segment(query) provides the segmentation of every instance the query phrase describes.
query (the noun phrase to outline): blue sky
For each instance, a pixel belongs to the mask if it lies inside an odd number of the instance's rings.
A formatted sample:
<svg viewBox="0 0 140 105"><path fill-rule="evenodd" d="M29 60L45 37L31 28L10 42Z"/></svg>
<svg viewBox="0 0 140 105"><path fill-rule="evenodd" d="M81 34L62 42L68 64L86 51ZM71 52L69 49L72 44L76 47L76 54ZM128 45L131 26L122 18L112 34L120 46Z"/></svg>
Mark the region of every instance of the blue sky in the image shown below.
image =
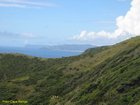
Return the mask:
<svg viewBox="0 0 140 105"><path fill-rule="evenodd" d="M48 45L55 44L85 44L102 45L111 44L115 43L124 39L124 37L120 37L112 40L113 39L108 39L103 37L99 37L92 40L91 40L84 38L87 40L82 40L78 37L80 33L99 32L103 30L106 32L113 32L116 28L116 18L120 16L125 16L130 7L131 0L0 0L0 46L24 46L27 44L37 44L41 45L50 44Z"/></svg>

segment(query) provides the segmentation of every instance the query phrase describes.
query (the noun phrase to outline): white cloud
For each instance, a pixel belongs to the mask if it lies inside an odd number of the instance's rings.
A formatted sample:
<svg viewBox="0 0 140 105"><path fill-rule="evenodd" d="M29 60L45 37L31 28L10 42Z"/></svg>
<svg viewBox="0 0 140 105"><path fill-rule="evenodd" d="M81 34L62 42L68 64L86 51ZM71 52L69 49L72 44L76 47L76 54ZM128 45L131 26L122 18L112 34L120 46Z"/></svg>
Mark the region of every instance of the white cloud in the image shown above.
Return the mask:
<svg viewBox="0 0 140 105"><path fill-rule="evenodd" d="M36 8L45 7L52 7L57 6L55 4L46 2L39 2L33 1L29 0L31 1L27 0L0 0L0 7L12 7L25 8L36 7L34 8L38 7Z"/></svg>
<svg viewBox="0 0 140 105"><path fill-rule="evenodd" d="M0 3L0 7L15 7L22 8L26 8L26 6L24 5L14 4L10 4Z"/></svg>
<svg viewBox="0 0 140 105"><path fill-rule="evenodd" d="M36 38L35 34L30 32L25 32L27 33L23 33L19 34L22 36L20 37L29 38Z"/></svg>
<svg viewBox="0 0 140 105"><path fill-rule="evenodd" d="M4 31L2 32L0 32L0 37L11 38L15 38L13 39L17 38L28 39L37 38L37 36L33 33L29 32L21 33L15 33Z"/></svg>
<svg viewBox="0 0 140 105"><path fill-rule="evenodd" d="M120 16L116 19L116 23L117 29L113 32L109 32L102 30L104 31L96 32L89 32L85 31L85 30L80 33L80 35L77 35L72 38L75 40L79 40L83 41L88 40L86 41L91 40L98 38L98 39L101 38L112 39L116 39L122 37L128 38L129 37L136 36L140 35L140 0L132 0L131 4L131 8L130 9L126 14L125 16Z"/></svg>

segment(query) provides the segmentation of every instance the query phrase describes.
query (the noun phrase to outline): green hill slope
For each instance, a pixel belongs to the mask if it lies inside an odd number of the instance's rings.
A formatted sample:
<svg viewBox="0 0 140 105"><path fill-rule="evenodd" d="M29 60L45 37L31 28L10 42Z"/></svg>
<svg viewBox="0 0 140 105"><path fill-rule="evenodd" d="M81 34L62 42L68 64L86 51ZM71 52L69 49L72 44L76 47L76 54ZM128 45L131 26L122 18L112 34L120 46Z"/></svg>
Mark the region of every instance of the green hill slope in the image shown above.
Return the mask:
<svg viewBox="0 0 140 105"><path fill-rule="evenodd" d="M17 54L0 54L0 100L3 105L2 100L27 100L29 105L139 105L140 103L140 37L137 37L130 39L112 46L108 46L90 49L86 50L85 53L75 57L71 57L56 59L44 59Z"/></svg>

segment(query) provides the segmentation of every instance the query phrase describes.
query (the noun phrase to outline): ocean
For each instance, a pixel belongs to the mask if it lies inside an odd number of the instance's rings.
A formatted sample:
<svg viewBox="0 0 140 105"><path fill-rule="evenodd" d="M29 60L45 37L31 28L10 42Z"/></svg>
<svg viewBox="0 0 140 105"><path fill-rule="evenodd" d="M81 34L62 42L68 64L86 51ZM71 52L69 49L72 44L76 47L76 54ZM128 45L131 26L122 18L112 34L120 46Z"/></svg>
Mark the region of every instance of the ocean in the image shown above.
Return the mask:
<svg viewBox="0 0 140 105"><path fill-rule="evenodd" d="M0 53L18 53L27 55L32 56L44 58L59 58L64 57L75 56L81 54L81 52L68 51L54 50L50 50L38 48L31 48L17 47L0 47Z"/></svg>

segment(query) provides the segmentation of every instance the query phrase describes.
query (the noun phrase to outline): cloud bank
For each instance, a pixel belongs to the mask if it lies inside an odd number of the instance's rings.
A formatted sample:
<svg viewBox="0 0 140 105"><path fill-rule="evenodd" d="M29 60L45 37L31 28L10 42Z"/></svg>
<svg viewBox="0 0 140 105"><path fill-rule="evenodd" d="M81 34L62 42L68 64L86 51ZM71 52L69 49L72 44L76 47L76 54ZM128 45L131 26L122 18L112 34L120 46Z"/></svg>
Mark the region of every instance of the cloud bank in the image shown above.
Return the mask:
<svg viewBox="0 0 140 105"><path fill-rule="evenodd" d="M37 2L32 0L28 1L30 0L0 0L0 7L12 7L25 8L30 8L34 7L35 8L48 7L52 7L57 6L55 4L46 2L42 1L44 2L39 1L41 2Z"/></svg>
<svg viewBox="0 0 140 105"><path fill-rule="evenodd" d="M89 41L102 38L110 40L113 40L121 37L126 38L140 35L140 0L132 0L131 4L131 8L129 10L126 14L125 16L121 16L117 17L116 22L117 29L112 32L108 32L103 30L104 31L96 32L89 32L85 30L84 30L78 35L73 36L73 38L72 39L80 41Z"/></svg>

